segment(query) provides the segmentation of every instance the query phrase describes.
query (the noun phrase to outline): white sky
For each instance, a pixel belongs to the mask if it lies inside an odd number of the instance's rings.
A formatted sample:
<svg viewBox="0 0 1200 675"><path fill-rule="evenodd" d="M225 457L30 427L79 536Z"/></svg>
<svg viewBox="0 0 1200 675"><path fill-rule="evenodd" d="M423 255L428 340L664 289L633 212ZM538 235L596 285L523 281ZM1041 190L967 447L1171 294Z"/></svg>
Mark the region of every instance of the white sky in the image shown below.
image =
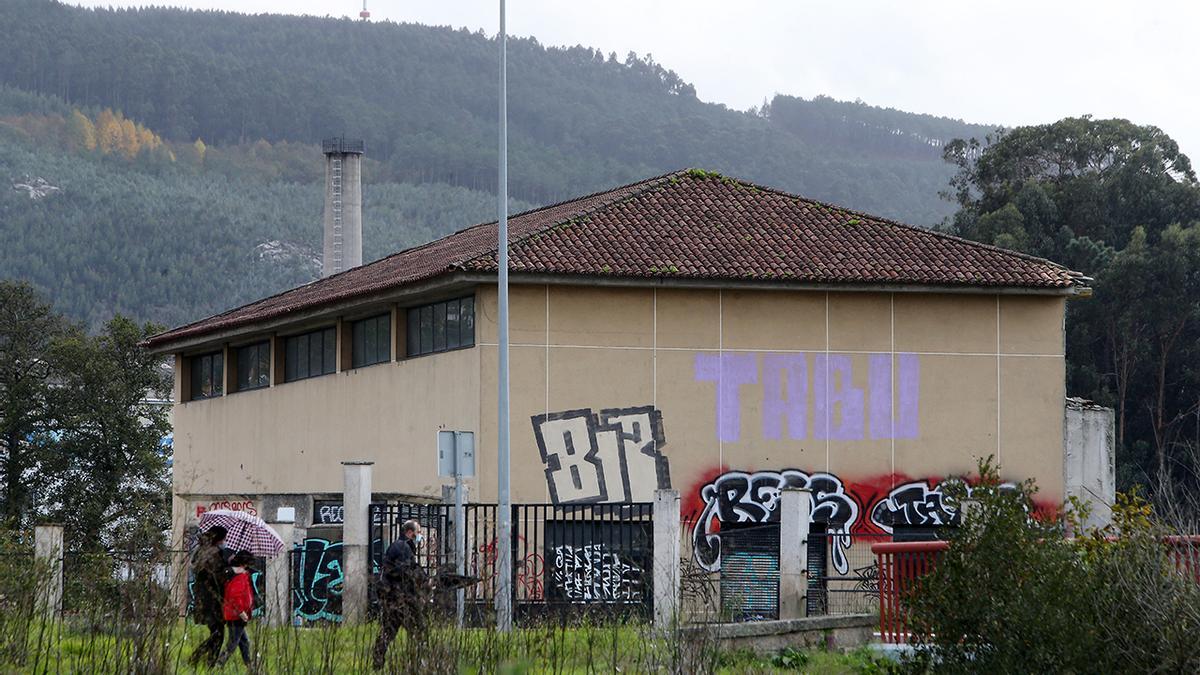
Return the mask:
<svg viewBox="0 0 1200 675"><path fill-rule="evenodd" d="M607 52L653 54L655 60L695 85L700 98L744 110L777 92L807 97L821 94L910 111L957 117L972 122L1014 125L1045 122L1086 113L1157 125L1174 137L1197 164L1200 159L1200 1L1141 0L1137 2L1098 0L831 0L824 2L780 0L508 0L508 31L512 35L534 36L544 45L587 45ZM498 0L367 0L373 19L497 30ZM248 12L357 16L360 0L70 0L84 6L170 5Z"/></svg>

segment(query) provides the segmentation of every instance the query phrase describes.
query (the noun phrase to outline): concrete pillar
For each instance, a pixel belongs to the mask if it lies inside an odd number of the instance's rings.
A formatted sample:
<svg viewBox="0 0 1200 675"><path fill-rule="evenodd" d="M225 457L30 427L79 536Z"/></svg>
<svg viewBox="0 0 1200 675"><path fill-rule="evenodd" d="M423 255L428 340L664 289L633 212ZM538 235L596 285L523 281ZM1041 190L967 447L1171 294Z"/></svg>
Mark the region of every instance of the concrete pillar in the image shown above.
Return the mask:
<svg viewBox="0 0 1200 675"><path fill-rule="evenodd" d="M266 581L266 616L268 625L275 626L289 625L291 615L291 562L295 541L294 515L291 520L284 522L276 522L269 524L284 542L284 549L281 554L267 560ZM277 521L284 520L277 517Z"/></svg>
<svg viewBox="0 0 1200 675"><path fill-rule="evenodd" d="M812 494L810 489L788 488L782 491L778 508L780 513L780 541L779 619L797 619L806 616L808 581L808 543L812 514Z"/></svg>
<svg viewBox="0 0 1200 675"><path fill-rule="evenodd" d="M372 462L343 462L344 472L344 487L343 496L344 512L343 535L343 620L348 623L364 621L366 617L370 571L368 565L370 532L369 513L372 491Z"/></svg>
<svg viewBox="0 0 1200 675"><path fill-rule="evenodd" d="M681 521L680 512L680 498L678 490L656 490L654 494L653 511L653 604L655 630L667 631L679 623Z"/></svg>
<svg viewBox="0 0 1200 675"><path fill-rule="evenodd" d="M49 571L49 576L45 581L45 586L38 589L38 611L46 620L52 620L61 612L63 588L62 561L63 555L63 529L61 525L48 524L35 526L34 549L36 561Z"/></svg>
<svg viewBox="0 0 1200 675"><path fill-rule="evenodd" d="M1086 527L1103 527L1111 522L1111 506L1115 499L1115 414L1113 410L1082 399L1067 398L1064 420L1064 475L1066 496L1080 499L1091 507L1091 513L1082 525Z"/></svg>

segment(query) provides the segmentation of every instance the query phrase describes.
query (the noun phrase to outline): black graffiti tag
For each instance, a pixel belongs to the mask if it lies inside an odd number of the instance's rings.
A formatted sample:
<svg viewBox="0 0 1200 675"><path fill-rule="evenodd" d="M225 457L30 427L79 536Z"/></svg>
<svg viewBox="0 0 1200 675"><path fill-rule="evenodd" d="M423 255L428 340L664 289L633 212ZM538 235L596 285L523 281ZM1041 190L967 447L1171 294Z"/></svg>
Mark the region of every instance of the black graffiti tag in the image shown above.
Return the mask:
<svg viewBox="0 0 1200 675"><path fill-rule="evenodd" d="M810 474L798 470L788 469L780 472L764 471L752 473L734 471L723 474L699 490L705 507L693 530L694 557L700 566L710 571L720 570L720 527L737 523L779 522L777 507L783 488L808 488L813 494L812 521L827 524L829 532L835 535L832 560L836 569L843 573L849 569L844 550L850 546L850 531L858 519L858 506L837 476L822 472Z"/></svg>

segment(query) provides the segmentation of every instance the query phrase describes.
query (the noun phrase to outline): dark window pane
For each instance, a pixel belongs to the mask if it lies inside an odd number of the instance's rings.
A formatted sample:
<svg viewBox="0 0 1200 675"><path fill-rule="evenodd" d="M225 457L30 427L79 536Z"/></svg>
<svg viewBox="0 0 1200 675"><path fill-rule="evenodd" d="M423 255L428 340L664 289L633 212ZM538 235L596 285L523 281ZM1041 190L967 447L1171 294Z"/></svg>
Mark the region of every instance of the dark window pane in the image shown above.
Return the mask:
<svg viewBox="0 0 1200 675"><path fill-rule="evenodd" d="M296 373L297 379L307 378L310 374L310 335L307 334L296 337L297 347L297 360Z"/></svg>
<svg viewBox="0 0 1200 675"><path fill-rule="evenodd" d="M223 381L224 377L223 368L223 355L219 353L213 355L212 360L212 365L213 371L212 378L213 382L212 395L220 395L223 391Z"/></svg>
<svg viewBox="0 0 1200 675"><path fill-rule="evenodd" d="M299 377L298 366L298 338L286 338L285 343L285 381L293 381Z"/></svg>
<svg viewBox="0 0 1200 675"><path fill-rule="evenodd" d="M385 362L391 360L391 350L392 338L391 334L392 318L390 314L379 316L377 322L377 343L378 349L376 362Z"/></svg>
<svg viewBox="0 0 1200 675"><path fill-rule="evenodd" d="M435 312L433 304L422 308L422 353L434 353Z"/></svg>
<svg viewBox="0 0 1200 675"><path fill-rule="evenodd" d="M371 319L363 322L362 330L359 332L363 334L363 345L360 347L362 354L361 358L364 364L370 364L378 362L377 355L378 348L377 345L377 320Z"/></svg>
<svg viewBox="0 0 1200 675"><path fill-rule="evenodd" d="M351 358L351 366L355 368L359 367L368 362L365 352L366 336L366 327L367 321L356 321L351 326L352 341Z"/></svg>
<svg viewBox="0 0 1200 675"><path fill-rule="evenodd" d="M201 382L200 389L201 397L212 396L212 365L210 356L201 357Z"/></svg>
<svg viewBox="0 0 1200 675"><path fill-rule="evenodd" d="M336 372L336 328L328 328L323 331L323 358L322 356L323 368L318 372L321 374L327 374Z"/></svg>
<svg viewBox="0 0 1200 675"><path fill-rule="evenodd" d="M460 329L460 342L462 346L473 346L475 338L474 327L475 323L474 304L474 297L462 298L461 304Z"/></svg>
<svg viewBox="0 0 1200 675"><path fill-rule="evenodd" d="M271 348L269 342L265 342L260 345L259 352L259 369L258 376L259 386L265 387L270 385L271 357Z"/></svg>
<svg viewBox="0 0 1200 675"><path fill-rule="evenodd" d="M453 300L446 303L446 345L447 349L453 349L459 347L461 343L459 335L459 324L460 300Z"/></svg>
<svg viewBox="0 0 1200 675"><path fill-rule="evenodd" d="M417 308L414 308L406 310L407 325L406 336L407 347L405 356L414 356L419 354L419 312Z"/></svg>
<svg viewBox="0 0 1200 675"><path fill-rule="evenodd" d="M434 351L445 351L446 347L446 303L439 303L433 306L434 315L433 320L433 347Z"/></svg>

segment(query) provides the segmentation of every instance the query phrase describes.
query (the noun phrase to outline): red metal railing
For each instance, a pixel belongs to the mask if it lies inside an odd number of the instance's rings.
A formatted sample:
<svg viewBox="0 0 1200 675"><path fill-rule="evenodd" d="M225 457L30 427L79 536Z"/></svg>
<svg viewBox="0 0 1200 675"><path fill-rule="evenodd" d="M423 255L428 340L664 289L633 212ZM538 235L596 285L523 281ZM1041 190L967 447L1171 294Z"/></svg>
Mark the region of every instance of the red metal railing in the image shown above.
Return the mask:
<svg viewBox="0 0 1200 675"><path fill-rule="evenodd" d="M905 643L909 634L907 608L903 605L915 589L921 578L932 571L938 559L949 546L947 541L924 541L920 542L896 542L875 544L870 548L876 556L879 568L879 603L881 640L886 643Z"/></svg>
<svg viewBox="0 0 1200 675"><path fill-rule="evenodd" d="M906 643L910 632L905 601L915 590L921 579L932 571L942 553L950 544L945 541L926 541L922 542L880 543L872 546L871 551L877 558L879 574L880 639L886 643ZM1200 535L1173 535L1164 537L1164 542L1178 571L1200 582Z"/></svg>

